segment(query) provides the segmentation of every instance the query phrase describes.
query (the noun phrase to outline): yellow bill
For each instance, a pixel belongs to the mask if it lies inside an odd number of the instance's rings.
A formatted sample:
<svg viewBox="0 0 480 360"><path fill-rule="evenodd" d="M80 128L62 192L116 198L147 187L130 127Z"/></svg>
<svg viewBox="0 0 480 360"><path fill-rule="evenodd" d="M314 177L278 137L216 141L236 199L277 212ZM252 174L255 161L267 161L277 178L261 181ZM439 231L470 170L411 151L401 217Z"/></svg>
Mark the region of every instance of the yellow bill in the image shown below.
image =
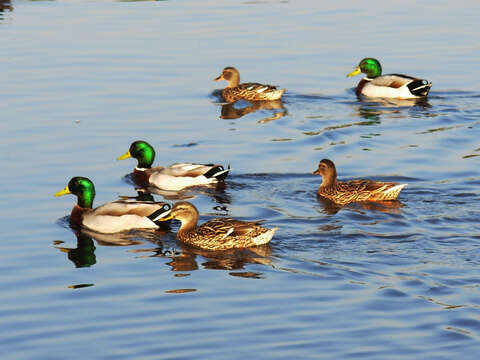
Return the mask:
<svg viewBox="0 0 480 360"><path fill-rule="evenodd" d="M64 189L60 191L55 194L54 193L54 197L57 197L62 196L67 194L71 194L71 192L68 187L68 184Z"/></svg>
<svg viewBox="0 0 480 360"><path fill-rule="evenodd" d="M347 77L352 77L357 75L361 73L361 71L360 66L357 66L353 71L348 74L347 73Z"/></svg>
<svg viewBox="0 0 480 360"><path fill-rule="evenodd" d="M131 155L129 151L126 152L126 153L118 157L117 160L121 160L129 158L131 158Z"/></svg>

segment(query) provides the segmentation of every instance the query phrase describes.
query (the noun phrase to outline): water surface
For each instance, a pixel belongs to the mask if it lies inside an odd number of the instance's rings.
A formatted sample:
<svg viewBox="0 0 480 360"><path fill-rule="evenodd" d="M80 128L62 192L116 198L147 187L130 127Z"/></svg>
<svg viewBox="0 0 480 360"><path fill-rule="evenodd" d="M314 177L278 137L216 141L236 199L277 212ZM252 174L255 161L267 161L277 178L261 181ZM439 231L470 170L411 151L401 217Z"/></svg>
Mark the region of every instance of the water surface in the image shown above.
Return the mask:
<svg viewBox="0 0 480 360"><path fill-rule="evenodd" d="M438 2L426 8L414 2L373 3L368 9L353 1L331 4L306 1L165 1L157 2L5 1L0 4L1 129L2 137L1 227L3 235L0 268L2 330L0 338L3 359L41 359L88 358L117 359L320 359L452 359L475 359L480 348L479 157L480 94L478 90L479 8L475 2ZM232 165L231 175L223 188L189 191L184 195L200 209L201 221L227 215L242 219L265 219L265 226L280 228L269 246L217 254L190 248L176 241L174 233L135 232L118 237L72 232L67 225L73 197L52 198L75 175L89 176L96 184L96 204L136 194L127 176L135 162L114 160L139 138L154 144L159 165L180 161L213 162ZM365 177L409 183L393 205L355 204L339 209L317 199L315 193L321 178L311 175L322 157L335 161L341 179ZM434 84L428 100L419 102L363 101L356 98L352 89L360 79L344 77L365 55L380 58L385 72L399 72L426 77ZM238 67L244 80L277 84L287 89L282 106L259 108L243 103L225 108L216 95L221 84L211 82L228 65Z"/></svg>

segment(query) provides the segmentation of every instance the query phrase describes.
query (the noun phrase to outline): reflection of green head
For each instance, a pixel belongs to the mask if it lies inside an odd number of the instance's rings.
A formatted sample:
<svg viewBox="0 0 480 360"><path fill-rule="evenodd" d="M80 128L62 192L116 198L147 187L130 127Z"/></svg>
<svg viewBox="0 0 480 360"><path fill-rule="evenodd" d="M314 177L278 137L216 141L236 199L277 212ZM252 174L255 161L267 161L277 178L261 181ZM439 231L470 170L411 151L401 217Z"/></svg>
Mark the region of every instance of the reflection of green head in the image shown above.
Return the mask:
<svg viewBox="0 0 480 360"><path fill-rule="evenodd" d="M77 202L78 206L85 208L92 208L93 202L95 195L95 189L94 185L90 179L83 177L74 177L69 181L68 186L69 192L77 196Z"/></svg>
<svg viewBox="0 0 480 360"><path fill-rule="evenodd" d="M364 58L359 64L359 65L361 72L366 74L368 78L372 79L377 77L381 75L382 71L381 65L380 65L379 61L373 58Z"/></svg>
<svg viewBox="0 0 480 360"><path fill-rule="evenodd" d="M96 263L95 248L92 238L84 234L77 234L77 249L70 249L68 252L68 258L74 263L77 268L84 267L90 267Z"/></svg>

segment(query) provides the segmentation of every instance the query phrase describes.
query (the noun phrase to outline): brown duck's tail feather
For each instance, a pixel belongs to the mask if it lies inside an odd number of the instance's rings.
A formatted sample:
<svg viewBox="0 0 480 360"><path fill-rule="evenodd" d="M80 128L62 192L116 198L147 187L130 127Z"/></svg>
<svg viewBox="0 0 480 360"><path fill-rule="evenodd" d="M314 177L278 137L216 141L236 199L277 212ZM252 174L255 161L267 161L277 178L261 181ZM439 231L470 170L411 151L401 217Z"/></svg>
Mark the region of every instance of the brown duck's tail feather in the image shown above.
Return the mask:
<svg viewBox="0 0 480 360"><path fill-rule="evenodd" d="M408 184L399 184L391 187L383 191L375 197L375 200L393 200L397 199L398 196L401 191Z"/></svg>
<svg viewBox="0 0 480 360"><path fill-rule="evenodd" d="M257 236L253 239L254 244L257 245L261 245L266 244L270 241L274 234L278 229L277 227L269 229L268 230Z"/></svg>

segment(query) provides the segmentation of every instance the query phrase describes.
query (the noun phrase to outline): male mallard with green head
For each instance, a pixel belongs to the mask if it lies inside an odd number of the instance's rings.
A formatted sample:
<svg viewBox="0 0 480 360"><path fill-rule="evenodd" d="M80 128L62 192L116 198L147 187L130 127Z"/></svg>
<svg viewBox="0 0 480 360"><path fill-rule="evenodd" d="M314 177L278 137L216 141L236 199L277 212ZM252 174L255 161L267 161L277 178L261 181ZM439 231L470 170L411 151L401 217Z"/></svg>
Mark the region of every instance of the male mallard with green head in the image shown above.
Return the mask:
<svg viewBox="0 0 480 360"><path fill-rule="evenodd" d="M358 84L356 90L356 95L363 95L369 97L409 99L423 97L427 96L432 85L432 83L426 80L399 74L390 74L382 75L382 68L379 61L373 58L364 58L354 70L346 76L351 77L361 73L367 74Z"/></svg>
<svg viewBox="0 0 480 360"><path fill-rule="evenodd" d="M275 86L256 83L240 83L240 76L238 70L233 67L225 67L221 75L214 79L214 81L226 80L228 83L227 87L222 91L222 95L226 102L234 102L240 99L251 101L255 101L276 100L280 99L285 91L285 89L279 89Z"/></svg>
<svg viewBox="0 0 480 360"><path fill-rule="evenodd" d="M199 213L195 206L189 202L181 201L175 204L169 212L163 214L159 221L172 219L176 219L181 222L181 226L177 233L178 239L188 244L201 248L211 250L225 250L233 248L245 248L265 244L269 242L278 228L267 229L260 226L258 221L242 221L229 218L219 218L211 220L201 225L197 226Z"/></svg>
<svg viewBox="0 0 480 360"><path fill-rule="evenodd" d="M134 178L136 183L141 186L146 186L151 185L164 190L168 190L177 191L190 186L201 185L206 185L223 181L228 174L230 168L225 169L222 165L214 164L176 163L166 167L152 167L155 157L155 151L151 145L145 141L141 140L132 143L128 151L123 155L117 158L117 160L123 160L131 157L137 159L138 163L133 172Z"/></svg>
<svg viewBox="0 0 480 360"><path fill-rule="evenodd" d="M334 202L341 205L345 205L351 202L372 201L396 200L400 192L407 184L402 184L391 182L384 182L369 180L354 180L343 182L337 181L337 174L335 164L330 160L326 159L322 159L313 174L322 176L322 182L318 189L317 194Z"/></svg>
<svg viewBox="0 0 480 360"><path fill-rule="evenodd" d="M93 182L89 179L85 177L73 177L65 188L54 195L55 197L69 194L73 194L77 196L77 202L71 211L70 223L72 227L77 228L84 227L91 230L102 233L115 233L133 229L158 229L157 218L170 209L170 205L163 202L151 202L147 201L139 202L121 200L107 203L96 208L92 208L93 202L95 195L95 188Z"/></svg>

